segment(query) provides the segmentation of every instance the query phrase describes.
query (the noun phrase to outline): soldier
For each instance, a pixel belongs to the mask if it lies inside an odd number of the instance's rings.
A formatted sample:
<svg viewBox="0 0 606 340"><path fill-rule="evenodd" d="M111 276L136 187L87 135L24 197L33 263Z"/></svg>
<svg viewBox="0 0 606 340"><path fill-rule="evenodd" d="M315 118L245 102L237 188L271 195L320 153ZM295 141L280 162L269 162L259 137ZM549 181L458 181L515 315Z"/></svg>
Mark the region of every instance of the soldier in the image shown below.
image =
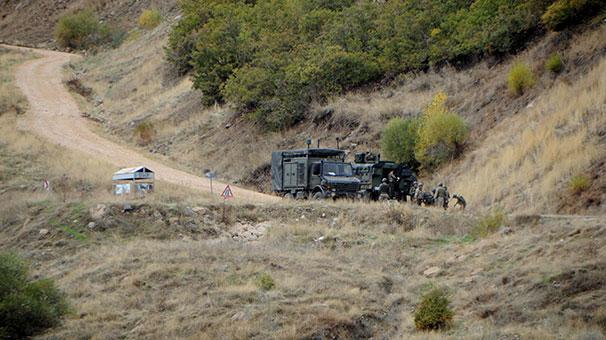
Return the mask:
<svg viewBox="0 0 606 340"><path fill-rule="evenodd" d="M448 193L446 187L442 184L444 183L439 183L437 188L435 190L434 198L437 206L440 206L447 210L448 204Z"/></svg>
<svg viewBox="0 0 606 340"><path fill-rule="evenodd" d="M389 199L389 195L390 187L387 183L387 179L383 177L382 182L379 186L379 200L382 200Z"/></svg>
<svg viewBox="0 0 606 340"><path fill-rule="evenodd" d="M422 205L421 204L423 200L423 183L421 182L419 182L416 189L413 197L416 201L418 205Z"/></svg>
<svg viewBox="0 0 606 340"><path fill-rule="evenodd" d="M389 187L389 193L390 197L394 197L396 193L395 191L397 183L399 180L399 179L395 174L393 170L391 171L390 171L388 175Z"/></svg>
<svg viewBox="0 0 606 340"><path fill-rule="evenodd" d="M455 193L452 195L453 199L456 199L456 202L453 207L456 207L458 206L462 209L460 210L465 210L466 206L466 202L462 195Z"/></svg>

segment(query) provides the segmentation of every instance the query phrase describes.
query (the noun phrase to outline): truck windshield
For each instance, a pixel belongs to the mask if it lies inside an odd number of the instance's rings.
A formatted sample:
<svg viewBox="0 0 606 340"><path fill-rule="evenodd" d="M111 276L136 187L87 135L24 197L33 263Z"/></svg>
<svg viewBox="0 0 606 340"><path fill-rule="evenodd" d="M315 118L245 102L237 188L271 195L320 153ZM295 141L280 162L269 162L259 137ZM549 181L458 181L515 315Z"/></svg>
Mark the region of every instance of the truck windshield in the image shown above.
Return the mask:
<svg viewBox="0 0 606 340"><path fill-rule="evenodd" d="M352 169L351 164L347 163L339 163L325 162L323 165L323 175L328 176L352 176Z"/></svg>

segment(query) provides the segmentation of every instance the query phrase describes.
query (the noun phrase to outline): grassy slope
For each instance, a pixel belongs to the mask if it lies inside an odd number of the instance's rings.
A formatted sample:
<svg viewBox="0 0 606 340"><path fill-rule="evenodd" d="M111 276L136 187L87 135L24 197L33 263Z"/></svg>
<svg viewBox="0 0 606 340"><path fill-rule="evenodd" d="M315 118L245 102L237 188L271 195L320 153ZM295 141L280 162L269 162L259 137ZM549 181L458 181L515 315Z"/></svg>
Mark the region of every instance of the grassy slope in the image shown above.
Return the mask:
<svg viewBox="0 0 606 340"><path fill-rule="evenodd" d="M529 211L554 212L567 204L567 180L583 169L604 159L604 154L594 150L603 149L604 141L595 138L605 114L600 102L604 84L599 81L604 55L606 27L601 25L573 35L569 32L549 34L518 55L500 63L483 62L468 70L458 71L446 68L441 71L403 77L393 85L377 91L359 91L335 98L327 105L316 107L310 119L287 132L261 134L245 119L235 119L227 106L202 109L188 79L171 79L162 59L163 51L158 47L164 44L169 22L151 32L135 32L130 41L117 50L102 53L74 66L75 72L105 100L104 104L92 110L104 118L106 130L119 138L136 141L134 130L141 121L151 122L157 131L154 139L145 149L157 154L163 154L180 165L196 171L213 168L226 179L244 182L268 191L267 167L270 151L281 148L301 147L306 137L321 138L323 145L334 146L336 135L345 140L340 144L352 152L371 150L377 151L382 127L390 117L418 115L436 92L445 91L449 96L449 107L463 115L472 128L472 138L465 157L429 179L430 183L447 180L451 188L467 197L474 209L484 209L499 205L511 212L522 207ZM512 97L507 90L507 73L513 63L519 60L529 63L538 80L537 85L521 97ZM604 197L600 197L601 183L597 183L591 189L594 194L589 196L593 202L572 207L572 211L585 211L589 204L591 213L602 213ZM545 70L544 61L554 52L560 53L566 62L564 72L556 77ZM577 126L581 110L592 112L594 129L581 131ZM536 132L528 132L529 120L541 119L549 125ZM577 143L575 148L558 133L551 132L554 125ZM552 137L547 148L534 147L547 133ZM588 87L593 92L573 101L567 100ZM515 143L522 134L528 141L523 151ZM508 145L512 145L509 153L494 153ZM525 205L526 199L532 199L533 205ZM541 153L537 161L532 153ZM501 172L497 179L495 167ZM560 162L565 155L568 161Z"/></svg>
<svg viewBox="0 0 606 340"><path fill-rule="evenodd" d="M137 203L133 212L122 212L122 205L107 196L104 165L87 163L80 157L16 129L18 117L13 113L4 113L1 117L0 154L2 161L0 196L4 203L0 212L0 249L16 249L31 262L35 274L54 278L69 297L75 312L59 328L49 331L44 338L105 337L288 338L299 337L343 337L434 338L561 337L601 338L606 330L605 274L606 226L598 220L555 220L526 217L508 221L512 234L495 234L479 241L469 237L478 222L473 216L400 205L340 203L320 204L282 204L278 206L231 205L225 218L219 206L204 197L183 195L183 190L158 190L164 194ZM455 314L455 327L445 333L416 333L411 316L421 293L433 284L447 287ZM40 192L40 179L50 176L52 185L60 174L67 174L69 185L86 182L88 189L65 193ZM243 237L261 223L269 228L258 241L238 242L233 236ZM270 274L276 286L265 292L256 283L260 273ZM436 277L428 278L422 272L435 265L443 269ZM9 87L11 67L2 64L4 86ZM93 218L98 203L106 204L107 212ZM22 56L11 54L11 66ZM41 228L49 229L48 235L39 234ZM99 170L91 174L82 168Z"/></svg>

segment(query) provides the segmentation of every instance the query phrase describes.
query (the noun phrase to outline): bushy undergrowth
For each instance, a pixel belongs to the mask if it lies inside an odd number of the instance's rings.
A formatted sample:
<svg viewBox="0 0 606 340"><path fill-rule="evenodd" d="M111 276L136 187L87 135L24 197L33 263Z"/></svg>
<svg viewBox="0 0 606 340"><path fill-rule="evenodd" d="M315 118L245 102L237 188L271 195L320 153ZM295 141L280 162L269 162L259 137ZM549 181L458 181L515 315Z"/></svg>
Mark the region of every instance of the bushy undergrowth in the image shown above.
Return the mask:
<svg viewBox="0 0 606 340"><path fill-rule="evenodd" d="M445 105L447 98L446 94L440 93L435 96L433 100L426 108L421 119L418 136L418 140L415 149L415 156L424 168L429 169L435 168L444 162L456 157L461 151L468 136L468 128L464 120L457 114L448 110Z"/></svg>
<svg viewBox="0 0 606 340"><path fill-rule="evenodd" d="M268 291L274 288L275 287L275 283L273 279L270 274L264 272L257 276L255 283L256 282L257 287L258 287L263 290Z"/></svg>
<svg viewBox="0 0 606 340"><path fill-rule="evenodd" d="M496 209L490 213L480 218L477 224L473 228L471 232L471 236L475 238L482 238L494 233L502 226L507 222L507 218L504 212L500 209Z"/></svg>
<svg viewBox="0 0 606 340"><path fill-rule="evenodd" d="M31 336L39 333L45 329L58 325L61 317L68 311L68 306L62 293L56 289L52 280L44 279L33 281L29 280L26 265L16 255L8 253L0 253L0 338L22 338Z"/></svg>
<svg viewBox="0 0 606 340"><path fill-rule="evenodd" d="M602 0L557 0L549 6L541 18L543 23L550 29L555 30L560 30L569 25L579 23L584 19L593 15L601 8L606 8L606 2Z"/></svg>
<svg viewBox="0 0 606 340"><path fill-rule="evenodd" d="M93 11L89 10L82 10L76 12L64 15L60 17L56 25L54 34L58 44L63 47L67 47L77 49L83 49L94 48L103 45L109 45L116 48L123 40L125 36L125 32L111 27L106 24L100 23L99 19Z"/></svg>
<svg viewBox="0 0 606 340"><path fill-rule="evenodd" d="M590 186L591 183L590 178L584 175L574 175L570 180L569 184L570 190L574 193L579 193L587 190Z"/></svg>
<svg viewBox="0 0 606 340"><path fill-rule="evenodd" d="M409 119L395 118L389 121L384 130L381 141L382 152L388 158L397 162L402 162L414 167L420 165L426 169L432 169L449 160L456 157L461 152L468 135L468 127L464 120L457 114L448 110L446 104L447 96L443 93L438 93L424 111L422 117Z"/></svg>
<svg viewBox="0 0 606 340"><path fill-rule="evenodd" d="M269 129L279 129L294 124L304 116L311 103L324 101L331 96L382 79L390 79L402 72L423 70L432 65L440 65L446 62L461 64L487 54L497 55L512 52L523 45L541 23L540 18L552 1L546 0L526 0L506 1L502 0L470 1L465 0L364 1L343 0L331 2L313 0L295 1L184 0L180 2L183 16L171 32L166 53L167 58L183 73L193 70L192 76L195 88L201 90L205 104L228 101L239 111Z"/></svg>
<svg viewBox="0 0 606 340"><path fill-rule="evenodd" d="M415 325L418 330L439 330L449 328L452 324L454 313L449 306L449 300L445 291L439 288L434 288L423 296L421 301L416 310L414 316L414 321Z"/></svg>
<svg viewBox="0 0 606 340"><path fill-rule="evenodd" d="M556 74L559 73L563 70L563 63L562 59L559 54L555 53L554 52L547 60L545 64L546 69L551 72Z"/></svg>
<svg viewBox="0 0 606 340"><path fill-rule="evenodd" d="M159 11L154 9L145 9L141 14L138 19L138 25L142 28L148 29L152 29L159 25L162 19L161 15Z"/></svg>
<svg viewBox="0 0 606 340"><path fill-rule="evenodd" d="M411 118L406 119L398 118L392 118L387 124L382 134L381 143L381 149L386 158L401 163L407 163L409 164L415 161L415 148L418 135L418 130L419 120Z"/></svg>
<svg viewBox="0 0 606 340"><path fill-rule="evenodd" d="M153 124L150 122L140 122L135 128L135 134L138 139L140 144L145 145L150 143L153 139L155 135L155 130Z"/></svg>
<svg viewBox="0 0 606 340"><path fill-rule="evenodd" d="M535 78L533 73L527 65L521 62L517 62L512 68L509 73L508 78L508 84L509 90L512 95L520 95L535 85Z"/></svg>

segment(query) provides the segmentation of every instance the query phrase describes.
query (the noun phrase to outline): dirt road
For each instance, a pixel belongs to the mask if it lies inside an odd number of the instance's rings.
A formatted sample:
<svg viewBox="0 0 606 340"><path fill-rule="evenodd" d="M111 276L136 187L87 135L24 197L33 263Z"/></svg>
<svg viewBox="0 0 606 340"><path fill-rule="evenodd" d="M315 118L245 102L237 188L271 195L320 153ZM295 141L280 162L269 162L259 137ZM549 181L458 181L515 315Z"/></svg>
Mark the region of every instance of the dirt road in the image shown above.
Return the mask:
<svg viewBox="0 0 606 340"><path fill-rule="evenodd" d="M74 99L62 83L62 66L71 60L76 60L79 56L66 53L45 50L27 49L39 54L41 58L28 61L18 67L15 77L17 85L28 99L30 107L29 111L19 123L19 127L42 136L52 142L68 148L81 151L93 157L102 159L116 165L117 168L144 165L156 171L156 179L205 191L209 191L209 182L207 178L195 176L186 172L169 167L157 161L145 157L136 151L108 140L92 132L89 128L90 122L81 116L80 111ZM267 202L276 201L280 198L233 186L231 187L236 198L252 202ZM214 189L222 190L224 183L213 181ZM25 49L19 47L3 46L8 48L19 49ZM108 181L112 174L108 174Z"/></svg>

